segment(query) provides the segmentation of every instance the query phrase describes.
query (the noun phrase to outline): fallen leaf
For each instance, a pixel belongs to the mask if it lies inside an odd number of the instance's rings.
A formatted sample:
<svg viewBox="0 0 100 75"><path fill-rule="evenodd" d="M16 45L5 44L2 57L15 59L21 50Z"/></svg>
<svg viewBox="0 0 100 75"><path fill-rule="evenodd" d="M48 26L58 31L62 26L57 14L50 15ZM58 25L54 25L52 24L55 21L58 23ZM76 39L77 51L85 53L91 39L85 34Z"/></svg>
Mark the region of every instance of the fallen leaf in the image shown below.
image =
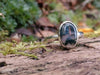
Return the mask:
<svg viewBox="0 0 100 75"><path fill-rule="evenodd" d="M87 6L87 8L93 10L95 7L90 3L88 3Z"/></svg>
<svg viewBox="0 0 100 75"><path fill-rule="evenodd" d="M77 30L80 32L86 33L90 32L94 32L94 30L90 28L81 28Z"/></svg>
<svg viewBox="0 0 100 75"><path fill-rule="evenodd" d="M94 30L93 29L88 27L85 22L80 21L78 24L78 31L81 32L86 33L90 32L94 32Z"/></svg>
<svg viewBox="0 0 100 75"><path fill-rule="evenodd" d="M85 22L81 21L79 22L78 23L78 28L88 28L88 27Z"/></svg>
<svg viewBox="0 0 100 75"><path fill-rule="evenodd" d="M37 23L36 21L37 25L38 25L46 27L55 27L48 19L47 17L40 17L42 18L38 19Z"/></svg>
<svg viewBox="0 0 100 75"><path fill-rule="evenodd" d="M16 33L29 36L34 34L32 32L32 31L24 28L20 28L16 30Z"/></svg>
<svg viewBox="0 0 100 75"><path fill-rule="evenodd" d="M51 31L45 30L43 32L42 30L40 31L41 32L41 34L39 32L36 33L36 36L41 38L41 37L49 37L49 36L52 36L55 35L55 33ZM43 34L41 35L41 34Z"/></svg>

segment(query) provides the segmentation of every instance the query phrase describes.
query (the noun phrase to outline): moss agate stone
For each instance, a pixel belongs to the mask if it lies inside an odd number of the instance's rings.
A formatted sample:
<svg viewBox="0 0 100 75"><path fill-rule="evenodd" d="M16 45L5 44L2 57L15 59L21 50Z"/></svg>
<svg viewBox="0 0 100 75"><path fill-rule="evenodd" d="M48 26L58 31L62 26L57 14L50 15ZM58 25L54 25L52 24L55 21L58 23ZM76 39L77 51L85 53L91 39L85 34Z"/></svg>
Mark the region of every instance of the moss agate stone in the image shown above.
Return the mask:
<svg viewBox="0 0 100 75"><path fill-rule="evenodd" d="M66 21L62 23L59 29L59 36L61 45L65 48L69 48L67 49L75 47L77 42L78 37L77 39L77 33L78 33L76 25L69 21Z"/></svg>

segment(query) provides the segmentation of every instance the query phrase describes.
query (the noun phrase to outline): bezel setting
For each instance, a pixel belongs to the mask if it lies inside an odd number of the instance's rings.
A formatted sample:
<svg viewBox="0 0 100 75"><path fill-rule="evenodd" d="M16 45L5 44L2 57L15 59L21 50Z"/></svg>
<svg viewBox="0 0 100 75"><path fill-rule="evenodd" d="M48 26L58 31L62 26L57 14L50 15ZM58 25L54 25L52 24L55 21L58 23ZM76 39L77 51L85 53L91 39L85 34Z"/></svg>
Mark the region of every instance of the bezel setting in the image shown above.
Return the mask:
<svg viewBox="0 0 100 75"><path fill-rule="evenodd" d="M68 49L73 48L76 46L78 38L78 31L76 25L70 21L65 21L60 25L59 30L59 40L62 47L63 45L63 47ZM61 31L62 27L65 29L63 26L65 25L67 28L68 24L67 26L68 22L70 27L71 26L73 29L75 34L73 35L76 37L74 41L75 41L75 44L70 44L70 41L69 44L65 45L62 40L61 33L62 35ZM64 30L63 29L63 31L64 31ZM67 40L66 39L66 41L67 41ZM66 43L66 42L65 41L65 43Z"/></svg>

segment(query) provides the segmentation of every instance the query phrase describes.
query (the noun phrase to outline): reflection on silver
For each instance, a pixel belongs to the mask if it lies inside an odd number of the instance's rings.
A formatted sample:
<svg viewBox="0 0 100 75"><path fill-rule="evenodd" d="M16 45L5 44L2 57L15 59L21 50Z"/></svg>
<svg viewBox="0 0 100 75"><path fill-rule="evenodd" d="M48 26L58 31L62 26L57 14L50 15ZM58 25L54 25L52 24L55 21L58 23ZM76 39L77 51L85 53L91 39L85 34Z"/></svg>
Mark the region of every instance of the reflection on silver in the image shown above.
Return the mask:
<svg viewBox="0 0 100 75"><path fill-rule="evenodd" d="M65 48L69 48L67 49L75 47L77 43L78 37L78 33L76 25L69 21L66 21L62 23L59 29L59 37L61 45Z"/></svg>

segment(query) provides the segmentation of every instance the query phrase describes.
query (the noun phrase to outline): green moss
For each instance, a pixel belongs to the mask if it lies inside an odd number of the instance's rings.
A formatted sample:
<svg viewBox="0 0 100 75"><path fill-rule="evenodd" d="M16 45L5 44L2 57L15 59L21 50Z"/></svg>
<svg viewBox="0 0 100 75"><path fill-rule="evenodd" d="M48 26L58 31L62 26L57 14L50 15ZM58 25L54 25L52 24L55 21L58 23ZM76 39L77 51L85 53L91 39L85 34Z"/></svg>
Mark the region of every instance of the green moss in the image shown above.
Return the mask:
<svg viewBox="0 0 100 75"><path fill-rule="evenodd" d="M5 16L3 17L0 16L0 30L7 30L13 32L15 31L15 28L23 27L27 27L29 24L33 24L41 15L42 14L38 6L36 1L34 0L2 0L4 1L0 1L0 5L1 9L0 7L0 13L1 13Z"/></svg>
<svg viewBox="0 0 100 75"><path fill-rule="evenodd" d="M86 22L87 25L92 28L98 21L94 19L95 20L91 19L87 19Z"/></svg>
<svg viewBox="0 0 100 75"><path fill-rule="evenodd" d="M23 42L28 42L32 41L33 42L37 40L38 39L33 36L34 35L27 36L23 35L21 39L22 39Z"/></svg>
<svg viewBox="0 0 100 75"><path fill-rule="evenodd" d="M46 45L42 44L44 43L36 42L32 43L34 42L26 42L28 43L24 42L17 43L7 42L1 42L0 45L0 53L3 53L4 55L11 54L18 54L31 57L37 58L37 56L33 54L25 53L25 51L37 49L42 48L46 48Z"/></svg>
<svg viewBox="0 0 100 75"><path fill-rule="evenodd" d="M3 30L1 31L0 32L0 41L2 41L6 40L6 39L8 35L9 34L7 30Z"/></svg>

